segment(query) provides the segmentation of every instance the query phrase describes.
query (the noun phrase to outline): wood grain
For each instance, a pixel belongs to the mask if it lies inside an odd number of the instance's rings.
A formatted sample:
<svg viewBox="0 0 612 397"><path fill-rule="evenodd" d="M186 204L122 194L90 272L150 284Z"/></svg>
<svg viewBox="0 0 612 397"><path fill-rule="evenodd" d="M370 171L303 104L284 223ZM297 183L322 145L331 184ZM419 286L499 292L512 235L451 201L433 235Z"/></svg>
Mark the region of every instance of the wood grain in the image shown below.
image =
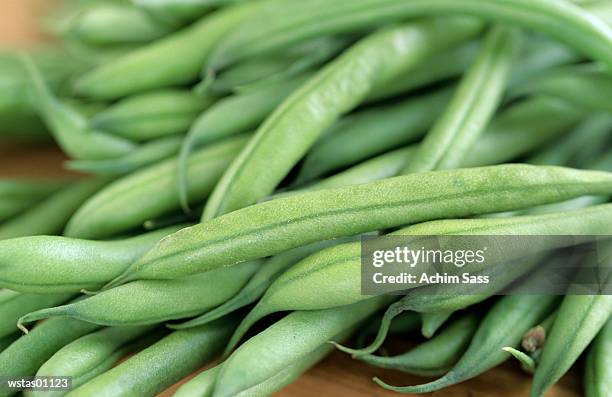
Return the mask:
<svg viewBox="0 0 612 397"><path fill-rule="evenodd" d="M392 384L401 385L417 384L427 380L393 371L377 369L351 359L349 356L336 352L310 370L295 382L274 396L278 397L384 397L398 396L398 394L380 389L370 380L376 375ZM432 394L433 397L521 397L528 396L530 377L521 371L515 363L509 362L477 378ZM0 46L17 48L30 47L46 37L37 29L37 19L43 10L53 4L53 0L2 0L2 11L0 15ZM41 176L52 177L66 174L61 165L65 158L56 147L25 147L0 145L0 177L11 176ZM581 395L578 371L574 370L552 389L547 397L577 397ZM177 384L160 395L168 397L178 388ZM395 348L403 344L396 339L393 343Z"/></svg>

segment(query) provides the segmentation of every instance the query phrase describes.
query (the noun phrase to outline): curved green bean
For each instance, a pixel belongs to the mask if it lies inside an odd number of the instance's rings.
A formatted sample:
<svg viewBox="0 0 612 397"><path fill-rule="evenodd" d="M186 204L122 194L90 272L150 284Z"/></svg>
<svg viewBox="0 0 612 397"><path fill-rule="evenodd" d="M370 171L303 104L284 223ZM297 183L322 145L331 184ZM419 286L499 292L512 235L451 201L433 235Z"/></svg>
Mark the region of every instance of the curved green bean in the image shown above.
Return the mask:
<svg viewBox="0 0 612 397"><path fill-rule="evenodd" d="M438 329L446 323L449 318L453 315L454 311L438 311L436 312L429 312L421 313L422 320L422 324L421 331L422 335L427 338L431 338L436 333Z"/></svg>
<svg viewBox="0 0 612 397"><path fill-rule="evenodd" d="M73 108L56 98L37 67L29 57L23 56L21 60L29 80L29 88L32 92L32 101L38 113L50 130L59 146L69 155L74 158L89 160L103 159L121 156L134 149L134 145L131 141L90 129L86 117Z"/></svg>
<svg viewBox="0 0 612 397"><path fill-rule="evenodd" d="M134 4L141 8L149 14L155 19L172 26L181 26L193 21L204 15L214 7L240 2L242 0L133 0Z"/></svg>
<svg viewBox="0 0 612 397"><path fill-rule="evenodd" d="M419 314L415 312L406 311L396 318L396 320L391 325L389 329L389 335L405 335L417 329L421 324L421 320ZM382 317L383 316L378 316L375 321L370 321L364 328L360 329L356 336L356 340L355 341L357 346L365 346L367 339L377 334Z"/></svg>
<svg viewBox="0 0 612 397"><path fill-rule="evenodd" d="M377 367L395 369L408 373L423 376L437 376L446 373L458 362L470 343L479 323L479 317L474 313L469 313L453 321L432 339L418 345L414 348L403 354L388 357L371 355L362 355L355 358Z"/></svg>
<svg viewBox="0 0 612 397"><path fill-rule="evenodd" d="M192 82L197 78L211 51L221 37L241 23L246 18L254 14L259 6L259 2L249 2L245 4L217 11L188 27L90 71L77 80L75 88L80 94L97 99L114 99L144 91L180 85Z"/></svg>
<svg viewBox="0 0 612 397"><path fill-rule="evenodd" d="M583 9L564 0L495 0L484 3L478 0L421 0L408 2L401 0L341 0L330 3L324 0L312 0L295 3L277 2L262 10L260 19L248 22L240 29L224 39L209 61L209 69L220 69L245 58L283 48L314 37L371 28L389 23L417 17L454 14L468 15L494 21L515 24L525 28L545 33L602 63L612 66L612 57L609 50L612 40L612 33L606 24Z"/></svg>
<svg viewBox="0 0 612 397"><path fill-rule="evenodd" d="M159 164L153 165L121 178L110 184L88 200L76 211L68 223L65 232L67 236L86 238L103 238L141 226L144 222L180 209L179 199L176 187L176 159L169 159ZM188 168L190 182L189 193L190 203L198 203L205 198L224 171L248 140L248 135L235 136L202 149L190 157Z"/></svg>
<svg viewBox="0 0 612 397"><path fill-rule="evenodd" d="M414 68L418 63L435 52L461 42L479 32L482 26L479 21L463 18L441 18L415 22L377 32L358 42L329 64L282 103L260 127L253 138L224 175L205 206L203 219L208 219L252 204L271 193L326 129L345 113L358 106L377 85L394 78L400 73Z"/></svg>
<svg viewBox="0 0 612 397"><path fill-rule="evenodd" d="M120 101L93 117L90 125L95 129L105 131L135 141L145 141L169 135L185 133L196 119L199 114L212 104L212 98L202 98L186 90L172 89L166 89L130 96Z"/></svg>
<svg viewBox="0 0 612 397"><path fill-rule="evenodd" d="M112 368L124 355L132 350L134 340L141 337L153 329L153 327L115 327L111 328L105 328L81 337L63 347L58 351L38 369L35 376L70 376L72 380L71 387L74 389ZM69 391L25 391L24 397L57 397L65 395Z"/></svg>
<svg viewBox="0 0 612 397"><path fill-rule="evenodd" d="M220 350L229 336L235 323L235 318L226 318L203 326L186 330L176 331L131 357L122 363L67 394L70 397L88 397L93 395L103 397L129 396L152 397L191 373L213 358Z"/></svg>
<svg viewBox="0 0 612 397"><path fill-rule="evenodd" d="M136 237L112 241L93 241L54 236L33 236L0 241L0 286L23 292L46 294L55 294L77 292L83 289L96 289L122 272L128 265L150 249L158 240L172 232L179 230L182 226L173 226Z"/></svg>
<svg viewBox="0 0 612 397"><path fill-rule="evenodd" d="M550 313L558 303L557 297L553 296L525 295L511 295L502 297L489 311L480 324L467 350L449 372L437 380L423 385L402 387L391 386L375 377L375 382L386 389L406 393L424 393L440 389L474 377L499 364L510 357L501 349L506 346L518 346L524 332Z"/></svg>
<svg viewBox="0 0 612 397"><path fill-rule="evenodd" d="M318 241L442 218L453 218L532 207L538 205L566 200L585 195L604 195L612 193L612 175L596 171L581 171L558 167L544 167L513 164L489 167L439 171L403 176L366 184L302 193L250 206L182 230L164 239L108 286L114 285L141 278L174 278L198 273L219 267L276 254L286 250Z"/></svg>

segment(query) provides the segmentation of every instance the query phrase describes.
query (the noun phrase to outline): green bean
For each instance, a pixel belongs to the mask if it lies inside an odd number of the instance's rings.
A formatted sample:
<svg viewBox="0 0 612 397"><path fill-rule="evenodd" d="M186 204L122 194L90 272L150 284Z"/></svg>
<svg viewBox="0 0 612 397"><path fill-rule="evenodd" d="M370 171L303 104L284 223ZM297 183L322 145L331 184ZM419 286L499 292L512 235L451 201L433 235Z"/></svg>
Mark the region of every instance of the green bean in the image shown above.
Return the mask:
<svg viewBox="0 0 612 397"><path fill-rule="evenodd" d="M502 350L508 353L513 357L520 363L523 370L529 373L533 373L535 371L536 363L532 357L521 351L512 347L503 347Z"/></svg>
<svg viewBox="0 0 612 397"><path fill-rule="evenodd" d="M485 129L496 110L504 90L511 65L514 59L518 38L518 32L504 27L495 27L487 35L479 55L463 77L449 105L419 146L419 148L401 173L423 172L431 170L457 168L461 164L474 143Z"/></svg>
<svg viewBox="0 0 612 397"><path fill-rule="evenodd" d="M189 83L197 78L211 51L221 37L255 12L259 6L259 2L250 2L246 4L217 11L188 27L182 30L97 68L78 79L75 88L80 94L97 99L113 99L145 91Z"/></svg>
<svg viewBox="0 0 612 397"><path fill-rule="evenodd" d="M364 160L373 155L413 142L424 134L440 114L450 97L451 92L447 89L402 101L391 105L370 109L350 115L336 123L326 135L314 145L305 158L295 182L297 184L313 179L336 169ZM347 146L349 140L353 143Z"/></svg>
<svg viewBox="0 0 612 397"><path fill-rule="evenodd" d="M183 207L188 209L187 200L187 192L189 188L189 181L187 177L187 162L192 148L212 142L228 136L247 131L258 126L276 107L300 85L305 81L306 75L289 80L281 82L250 93L233 95L219 101L197 118L191 127L181 148L177 166L178 174L177 174L179 193Z"/></svg>
<svg viewBox="0 0 612 397"><path fill-rule="evenodd" d="M67 236L86 238L102 238L140 226L148 220L180 209L178 194L176 190L176 160L170 159L158 164L138 171L113 182L90 199L72 216L65 230ZM211 191L221 175L246 142L249 136L236 136L212 145L197 152L189 160L188 171L191 182L189 189L190 203L198 203Z"/></svg>
<svg viewBox="0 0 612 397"><path fill-rule="evenodd" d="M108 241L93 241L54 236L33 236L0 241L0 286L23 292L46 294L54 294L78 292L82 289L95 289L119 274L133 261L151 248L159 239L181 228L181 226L175 226L122 240Z"/></svg>
<svg viewBox="0 0 612 397"><path fill-rule="evenodd" d="M599 331L606 323L612 314L612 296L606 295L591 296L587 295L567 295L563 300L554 323L547 338L541 357L535 372L530 395L531 397L542 396L572 365L595 337ZM608 282L611 276L607 274Z"/></svg>
<svg viewBox="0 0 612 397"><path fill-rule="evenodd" d="M437 376L448 372L461 357L470 343L479 323L479 317L473 312L460 317L452 322L432 339L421 344L403 354L389 357L370 355L357 356L356 358L376 367L395 369L408 373L423 376Z"/></svg>
<svg viewBox="0 0 612 397"><path fill-rule="evenodd" d="M221 368L221 364L219 364L202 372L181 386L174 395L174 397L211 397L213 392L216 381Z"/></svg>
<svg viewBox="0 0 612 397"><path fill-rule="evenodd" d="M352 46L291 95L283 104L276 109L260 127L253 138L224 175L212 194L205 207L203 219L208 219L254 203L271 193L323 132L343 114L357 106L377 85L394 78L401 72L412 69L427 56L462 41L478 32L482 26L479 22L464 18L442 18L416 22L380 31L369 36ZM280 153L278 147L284 148ZM258 183L251 183L256 179Z"/></svg>
<svg viewBox="0 0 612 397"><path fill-rule="evenodd" d="M182 279L168 280L144 280L132 282L110 290L104 291L84 300L70 304L36 311L19 318L19 324L35 321L40 319L61 316L66 316L93 323L110 326L144 325L191 317L207 311L223 303L240 291L245 284L261 264L259 261L251 261L232 268L223 268Z"/></svg>
<svg viewBox="0 0 612 397"><path fill-rule="evenodd" d="M405 335L418 328L421 323L419 314L415 312L406 311L396 318L396 320L390 325L389 332L390 335ZM382 315L374 321L371 321L366 324L364 328L359 331L356 337L356 346L365 346L366 339L377 334L380 323L382 320Z"/></svg>
<svg viewBox="0 0 612 397"><path fill-rule="evenodd" d="M22 336L0 353L0 374L10 378L15 377L34 376L37 370L54 354L65 345L97 329L98 325L82 322L77 320L56 318L49 320L37 325L26 335ZM7 397L17 393L17 390L0 389L0 396Z"/></svg>
<svg viewBox="0 0 612 397"><path fill-rule="evenodd" d="M69 184L67 180L47 180L25 179L5 179L0 181L0 222L10 218L37 204L42 200Z"/></svg>
<svg viewBox="0 0 612 397"><path fill-rule="evenodd" d="M229 4L236 3L243 0L133 0L133 3L148 13L154 18L171 26L181 26L195 20L204 15L215 6L223 6Z"/></svg>
<svg viewBox="0 0 612 397"><path fill-rule="evenodd" d="M90 129L88 125L88 120L79 112L63 103L56 97L47 84L37 67L30 58L23 56L22 60L23 66L27 73L29 81L29 87L32 92L34 105L38 113L50 130L56 141L67 154L74 158L90 160L117 157L127 153L134 148L134 144L127 140Z"/></svg>
<svg viewBox="0 0 612 397"><path fill-rule="evenodd" d="M319 36L365 29L411 18L435 15L462 14L500 22L506 22L544 33L605 64L612 65L612 58L609 51L612 40L612 32L604 23L579 7L565 1L545 0L524 0L490 1L485 4L477 0L456 1L452 0L423 0L406 2L401 0L339 0L332 4L324 0L312 0L295 3L277 2L262 11L260 18L249 22L223 40L209 61L209 68L220 69L245 58L287 47L299 42Z"/></svg>
<svg viewBox="0 0 612 397"><path fill-rule="evenodd" d="M42 295L32 294L25 294L5 289L0 291L0 323L0 339L10 335L15 332L17 320L22 316L32 311L57 305L69 300L72 294L46 294Z"/></svg>
<svg viewBox="0 0 612 397"><path fill-rule="evenodd" d="M132 172L144 167L152 165L175 155L179 152L183 140L183 136L170 136L160 138L144 143L133 151L121 157L107 160L94 160L88 161L82 160L70 161L66 163L66 168L78 171L95 173L100 174L124 174Z"/></svg>
<svg viewBox="0 0 612 397"><path fill-rule="evenodd" d="M70 376L72 380L71 387L75 389L101 374L112 368L124 355L132 350L134 339L139 338L150 331L153 327L115 327L102 329L79 338L63 347L41 366L35 376ZM24 397L39 397L46 396L57 397L65 395L69 391L25 391Z"/></svg>
<svg viewBox="0 0 612 397"><path fill-rule="evenodd" d="M176 331L106 372L67 394L70 397L89 396L93 395L102 397L119 396L154 396L200 367L215 356L229 336L235 322L232 318L226 318L216 322L187 330Z"/></svg>
<svg viewBox="0 0 612 397"><path fill-rule="evenodd" d="M109 132L136 141L145 141L169 135L185 133L200 113L212 103L211 99L199 97L189 91L176 89L172 90L166 89L135 95L120 101L94 117L91 122L93 128Z"/></svg>
<svg viewBox="0 0 612 397"><path fill-rule="evenodd" d="M608 112L612 111L612 107L606 93L612 91L612 79L606 69L595 64L581 64L555 68L536 75L515 87L511 92L512 97L533 93L556 96L591 110Z"/></svg>
<svg viewBox="0 0 612 397"><path fill-rule="evenodd" d="M450 218L520 209L586 195L606 195L612 190L612 178L609 174L595 171L581 171L559 167L543 167L513 164L490 167L440 171L403 176L367 184L308 192L257 204L182 230L164 239L108 286L142 278L174 278L198 273L219 267L276 254L286 250L317 241L442 218Z"/></svg>
<svg viewBox="0 0 612 397"><path fill-rule="evenodd" d="M232 396L266 382L293 363L326 344L331 340L351 330L389 301L389 297L376 297L356 304L327 310L294 312L287 316L250 339L237 349L222 365L215 388L214 397ZM262 353L267 358L262 361Z"/></svg>
<svg viewBox="0 0 612 397"><path fill-rule="evenodd" d="M262 88L270 84L286 80L323 64L338 54L347 44L347 40L343 38L329 37L323 37L302 44L294 48L290 48L282 54L278 54L273 58L267 57L255 58L237 65L219 76L215 76L213 81L209 83L205 77L202 84L207 85L209 90L215 93L234 92L246 92Z"/></svg>
<svg viewBox="0 0 612 397"><path fill-rule="evenodd" d="M583 167L596 156L606 144L610 130L612 130L612 117L607 114L594 114L581 123L569 134L563 137L553 144L529 159L529 163L540 165L565 165L579 167Z"/></svg>
<svg viewBox="0 0 612 397"><path fill-rule="evenodd" d="M422 321L422 325L421 332L423 336L427 338L431 338L437 331L452 315L455 311L439 311L435 312L429 312L421 313Z"/></svg>
<svg viewBox="0 0 612 397"><path fill-rule="evenodd" d="M168 29L156 23L140 10L128 4L112 3L97 3L84 9L67 21L64 27L64 33L88 45L101 46L145 43L160 38L168 33Z"/></svg>
<svg viewBox="0 0 612 397"><path fill-rule="evenodd" d="M612 367L612 320L608 320L606 324L602 329L593 343L587 356L584 375L584 389L586 397L604 397L612 394L612 374L610 374Z"/></svg>
<svg viewBox="0 0 612 397"><path fill-rule="evenodd" d="M20 334L21 333L15 332L7 336L0 338L0 353L2 352L16 340L19 338Z"/></svg>
<svg viewBox="0 0 612 397"><path fill-rule="evenodd" d="M475 144L469 157L464 160L463 167L490 165L507 162L530 152L560 136L584 118L585 114L554 98L539 97L517 103L504 111L494 119L486 133ZM310 189L317 189L344 186L350 184L365 183L398 175L400 171L414 154L415 147L407 147L380 156L350 169L309 186ZM319 160L323 163L333 163L335 158L343 158L342 152L351 150L355 138L347 133L342 146L338 141L335 154L330 152L330 157ZM363 148L362 156L369 157L374 154L369 149L377 146L371 145ZM387 140L384 129L379 132L380 141Z"/></svg>
<svg viewBox="0 0 612 397"><path fill-rule="evenodd" d="M311 254L330 246L343 242L341 238L340 240L331 240L315 243L288 251L266 260L244 287L238 293L222 304L214 309L196 318L183 323L170 325L170 328L177 329L182 329L205 324L222 317L254 302L263 295L271 283L275 280L285 271L299 261Z"/></svg>
<svg viewBox="0 0 612 397"><path fill-rule="evenodd" d="M80 207L83 203L109 182L103 179L97 179L95 180L85 180L81 182L76 182L60 190L11 220L0 225L0 240L24 236L41 235L54 235L60 233L76 209Z"/></svg>
<svg viewBox="0 0 612 397"><path fill-rule="evenodd" d="M406 393L424 393L440 389L474 377L499 364L507 359L508 355L501 349L506 346L518 346L523 333L551 312L558 302L557 296L523 295L511 295L502 297L489 311L480 324L467 350L455 365L447 374L435 381L418 386L398 387L391 386L375 377L375 382L386 389Z"/></svg>

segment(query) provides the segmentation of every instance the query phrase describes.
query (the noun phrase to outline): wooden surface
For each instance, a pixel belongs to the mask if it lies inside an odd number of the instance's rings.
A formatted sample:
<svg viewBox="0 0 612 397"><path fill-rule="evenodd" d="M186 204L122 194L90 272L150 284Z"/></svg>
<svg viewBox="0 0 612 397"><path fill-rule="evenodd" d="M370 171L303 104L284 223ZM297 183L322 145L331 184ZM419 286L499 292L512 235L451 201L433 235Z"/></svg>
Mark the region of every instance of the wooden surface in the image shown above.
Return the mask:
<svg viewBox="0 0 612 397"><path fill-rule="evenodd" d="M392 384L401 385L417 384L426 380L394 371L372 368L352 359L346 355L336 352L305 374L298 380L283 390L275 394L276 397L376 397L400 395L379 388L370 380L376 375ZM509 362L477 378L432 394L437 397L520 397L528 395L530 379L514 362ZM42 35L38 32L36 18L44 8L52 5L53 0L2 0L2 8L0 14L0 46L18 48L28 47L42 39ZM42 147L24 147L0 145L0 176L57 176L63 174L62 166L63 156L56 148ZM576 370L551 390L547 397L581 397L579 378ZM164 397L172 394L176 386L163 393ZM402 345L401 341L396 340L393 345Z"/></svg>

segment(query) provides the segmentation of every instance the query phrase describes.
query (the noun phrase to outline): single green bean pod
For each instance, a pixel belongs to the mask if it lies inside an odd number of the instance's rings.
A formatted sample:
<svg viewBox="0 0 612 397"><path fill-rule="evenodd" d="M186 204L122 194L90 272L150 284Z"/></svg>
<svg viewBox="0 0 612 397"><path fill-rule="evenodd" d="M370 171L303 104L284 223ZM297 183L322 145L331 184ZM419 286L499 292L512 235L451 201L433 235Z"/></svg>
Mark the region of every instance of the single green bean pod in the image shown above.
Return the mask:
<svg viewBox="0 0 612 397"><path fill-rule="evenodd" d="M63 347L41 366L35 376L68 376L72 378L71 388L75 389L101 374L112 368L123 356L134 348L134 340L140 338L153 329L153 327L114 327L102 329L79 338ZM26 391L23 396L30 397L40 397L44 396L61 397L70 391Z"/></svg>
<svg viewBox="0 0 612 397"><path fill-rule="evenodd" d="M584 376L584 388L586 397L604 397L610 395L612 391L612 320L608 320L606 324L601 330L597 337L592 344L586 360Z"/></svg>
<svg viewBox="0 0 612 397"><path fill-rule="evenodd" d="M261 263L254 260L231 268L224 268L181 279L169 280L144 280L132 282L110 290L104 291L81 301L62 306L39 310L20 317L19 324L26 323L50 317L64 316L76 318L80 320L108 326L146 325L195 316L207 311L225 302L241 290L244 285L258 268Z"/></svg>
<svg viewBox="0 0 612 397"><path fill-rule="evenodd" d="M429 312L421 313L422 323L421 332L424 337L430 338L436 333L438 329L446 323L449 318L453 315L454 311L438 311L436 312Z"/></svg>
<svg viewBox="0 0 612 397"><path fill-rule="evenodd" d="M87 7L68 19L62 26L62 33L66 35L89 45L98 46L105 46L135 44L144 43L161 38L169 32L168 28L154 21L147 15L140 10L128 4L105 2L107 3L95 3Z"/></svg>
<svg viewBox="0 0 612 397"><path fill-rule="evenodd" d="M189 91L176 89L172 90L166 89L136 95L123 99L95 116L91 121L91 126L95 129L105 131L135 141L145 141L170 135L185 133L200 113L212 103L211 99L200 97Z"/></svg>
<svg viewBox="0 0 612 397"><path fill-rule="evenodd" d="M204 365L218 354L231 332L236 320L232 318L225 318L215 322L199 327L186 330L176 331L131 357L117 366L89 381L66 395L70 397L88 397L94 395L102 397L121 396L131 396L152 397Z"/></svg>
<svg viewBox="0 0 612 397"><path fill-rule="evenodd" d="M596 171L581 171L559 167L544 167L514 164L489 167L439 171L408 175L371 183L302 193L250 206L182 230L164 239L108 286L116 285L140 278L176 278L184 275L195 274L219 267L273 255L289 249L322 240L443 218L458 218L479 214L508 211L561 201L585 195L604 195L612 193L612 174ZM606 206L593 210L606 213Z"/></svg>
<svg viewBox="0 0 612 397"><path fill-rule="evenodd" d="M182 26L199 18L215 7L228 5L238 2L242 0L132 0L135 5L145 11L155 19L170 26Z"/></svg>
<svg viewBox="0 0 612 397"><path fill-rule="evenodd" d="M94 241L55 236L31 236L0 241L0 286L24 292L43 294L59 294L79 292L83 289L94 290L120 274L128 265L147 251L161 238L181 228L181 226L174 226L127 239L108 241Z"/></svg>

